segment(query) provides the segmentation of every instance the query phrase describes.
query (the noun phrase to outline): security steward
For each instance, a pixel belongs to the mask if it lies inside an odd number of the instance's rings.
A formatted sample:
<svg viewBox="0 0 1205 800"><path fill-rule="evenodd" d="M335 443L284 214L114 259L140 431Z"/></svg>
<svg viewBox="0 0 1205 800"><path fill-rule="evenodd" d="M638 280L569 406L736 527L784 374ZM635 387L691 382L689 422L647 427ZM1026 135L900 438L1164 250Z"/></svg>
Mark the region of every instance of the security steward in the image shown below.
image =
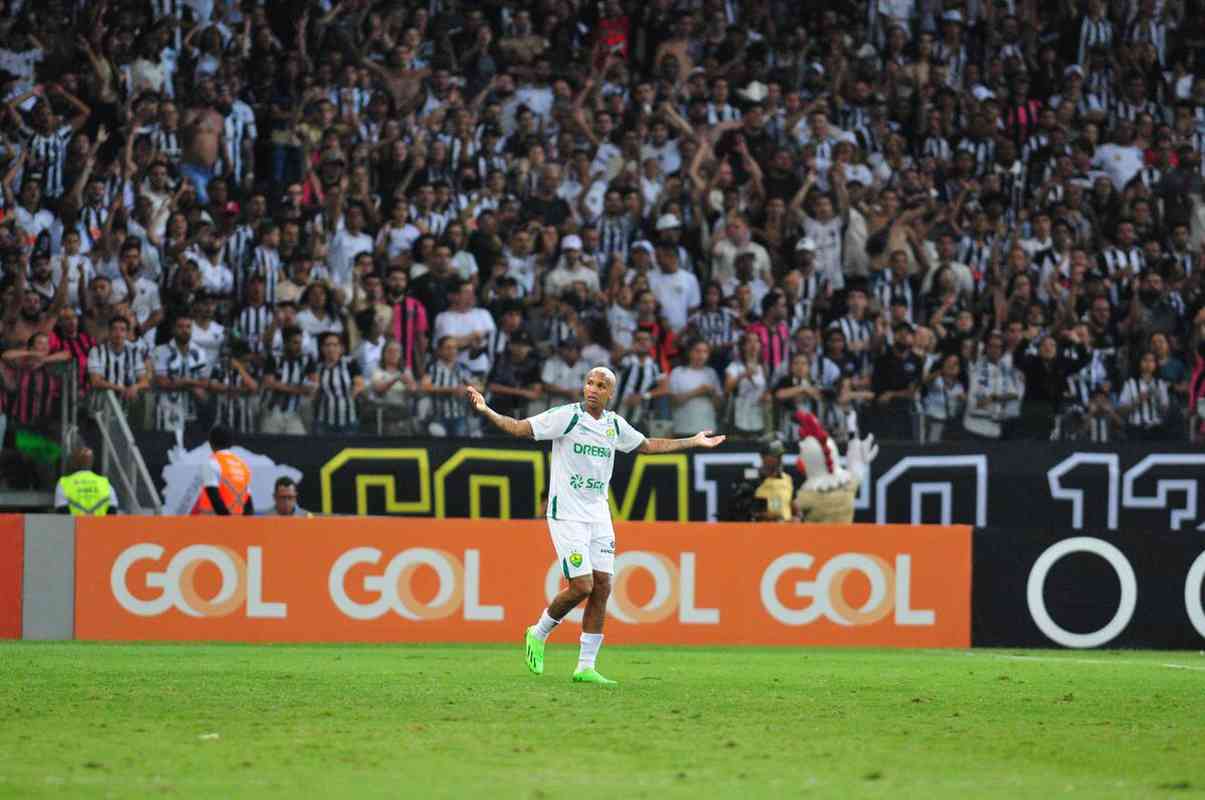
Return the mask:
<svg viewBox="0 0 1205 800"><path fill-rule="evenodd" d="M210 430L209 439L212 453L203 466L203 476L202 489L192 510L192 515L254 515L254 510L250 490L251 472L245 461L231 451L233 436L229 427L218 425Z"/></svg>
<svg viewBox="0 0 1205 800"><path fill-rule="evenodd" d="M81 447L73 451L68 464L69 472L59 479L56 487L54 505L57 513L78 516L100 516L117 513L118 509L117 497L108 479L92 471L93 461L93 452L88 447Z"/></svg>

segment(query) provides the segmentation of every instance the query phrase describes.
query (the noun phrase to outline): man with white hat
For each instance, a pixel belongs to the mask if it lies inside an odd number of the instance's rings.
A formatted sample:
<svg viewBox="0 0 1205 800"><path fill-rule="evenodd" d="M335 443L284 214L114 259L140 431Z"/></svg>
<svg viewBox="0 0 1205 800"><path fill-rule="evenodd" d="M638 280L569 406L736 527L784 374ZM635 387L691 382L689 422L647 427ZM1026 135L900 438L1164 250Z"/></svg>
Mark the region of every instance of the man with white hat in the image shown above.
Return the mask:
<svg viewBox="0 0 1205 800"><path fill-rule="evenodd" d="M964 21L961 11L956 9L945 12L942 16L942 36L934 50L934 60L944 62L947 67L947 85L954 87L961 86L964 71L969 59L963 40L964 30Z"/></svg>
<svg viewBox="0 0 1205 800"><path fill-rule="evenodd" d="M582 242L579 236L572 234L563 238L561 242L561 255L555 268L549 272L545 279L545 293L559 297L563 289L571 287L576 282L584 282L592 293L600 291L600 281L594 260L582 256Z"/></svg>
<svg viewBox="0 0 1205 800"><path fill-rule="evenodd" d="M659 216L656 223L656 233L658 241L664 241L676 246L679 266L684 270L694 273L694 265L689 251L682 244L682 238L683 228L681 220L673 213L666 213Z"/></svg>
<svg viewBox="0 0 1205 800"><path fill-rule="evenodd" d="M658 269L650 272L648 276L649 286L661 306L662 314L668 326L676 333L680 333L686 325L690 313L699 307L702 302L701 290L697 278L691 273L680 268L675 246L671 242L663 241L657 244L656 259Z"/></svg>

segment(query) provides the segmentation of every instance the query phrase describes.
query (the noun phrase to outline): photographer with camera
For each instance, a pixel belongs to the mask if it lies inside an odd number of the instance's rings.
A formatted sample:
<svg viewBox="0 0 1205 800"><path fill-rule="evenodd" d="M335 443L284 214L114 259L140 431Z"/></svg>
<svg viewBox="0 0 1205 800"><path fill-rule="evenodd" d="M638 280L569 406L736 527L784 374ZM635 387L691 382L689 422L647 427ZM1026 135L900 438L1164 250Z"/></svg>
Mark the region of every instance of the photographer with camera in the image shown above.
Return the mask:
<svg viewBox="0 0 1205 800"><path fill-rule="evenodd" d="M791 503L794 492L794 481L782 470L782 461L785 450L784 446L779 440L772 440L762 447L760 468L746 470L745 479L736 484L724 516L724 521L745 522L791 521L792 517Z"/></svg>
<svg viewBox="0 0 1205 800"><path fill-rule="evenodd" d="M794 483L791 477L783 471L783 458L785 450L783 443L777 440L772 440L763 446L761 454L760 482L754 493L753 517L754 521L777 522L786 522L792 519L792 499L794 492Z"/></svg>

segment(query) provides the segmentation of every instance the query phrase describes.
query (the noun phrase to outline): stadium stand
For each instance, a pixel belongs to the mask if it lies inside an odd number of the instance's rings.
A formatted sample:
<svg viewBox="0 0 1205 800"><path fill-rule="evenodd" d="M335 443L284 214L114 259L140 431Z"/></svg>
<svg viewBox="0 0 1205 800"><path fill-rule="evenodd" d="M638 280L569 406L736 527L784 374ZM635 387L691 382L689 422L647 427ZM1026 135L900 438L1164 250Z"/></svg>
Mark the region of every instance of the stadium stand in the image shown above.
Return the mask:
<svg viewBox="0 0 1205 800"><path fill-rule="evenodd" d="M457 387L471 382L525 415L570 397L584 365L609 364L623 380L615 401L646 431L704 418L747 439L792 434L791 414L810 409L839 437L860 428L890 439L1198 440L1205 429L1205 310L1202 303L1205 15L1199 2L793 2L772 0L423 2L210 0L14 0L0 18L2 214L4 482L15 489L63 431L61 360L75 364L83 428L103 409L107 426L123 416L91 393L112 392L131 429L198 431L219 420L240 432L482 436Z"/></svg>

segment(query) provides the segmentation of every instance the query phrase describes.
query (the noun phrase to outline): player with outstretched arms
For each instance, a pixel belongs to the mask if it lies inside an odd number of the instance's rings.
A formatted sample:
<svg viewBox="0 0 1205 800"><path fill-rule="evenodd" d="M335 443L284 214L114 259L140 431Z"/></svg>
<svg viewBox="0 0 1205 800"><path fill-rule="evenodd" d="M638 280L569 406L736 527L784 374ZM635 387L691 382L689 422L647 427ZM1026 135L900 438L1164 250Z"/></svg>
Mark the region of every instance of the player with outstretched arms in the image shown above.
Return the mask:
<svg viewBox="0 0 1205 800"><path fill-rule="evenodd" d="M597 672L594 665L603 639L602 631L614 568L615 542L608 497L616 452L668 453L697 447L712 448L724 442L725 436L712 436L710 430L682 439L647 438L607 407L616 385L615 374L603 366L588 372L581 402L554 407L534 417L520 420L502 415L491 409L473 386L466 389L472 407L500 429L516 437L553 442L547 520L552 541L568 586L553 599L536 624L526 629L525 651L528 668L537 675L544 672L544 642L564 617L585 599L579 660L573 679L577 683L615 684Z"/></svg>

